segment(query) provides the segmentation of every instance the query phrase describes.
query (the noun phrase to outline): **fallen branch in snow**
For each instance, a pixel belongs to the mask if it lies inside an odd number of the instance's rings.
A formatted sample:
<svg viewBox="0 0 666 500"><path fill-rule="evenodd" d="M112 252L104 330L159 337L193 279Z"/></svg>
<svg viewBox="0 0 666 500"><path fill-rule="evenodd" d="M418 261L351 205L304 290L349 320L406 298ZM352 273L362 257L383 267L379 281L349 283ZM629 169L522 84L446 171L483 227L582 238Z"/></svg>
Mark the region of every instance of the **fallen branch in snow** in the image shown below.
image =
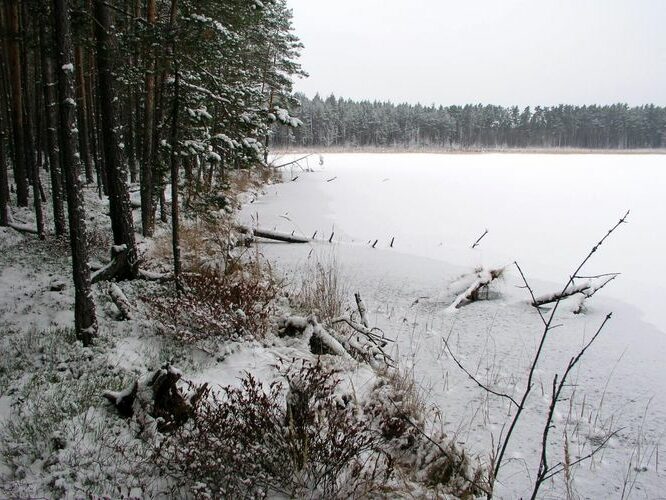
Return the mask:
<svg viewBox="0 0 666 500"><path fill-rule="evenodd" d="M33 234L37 235L38 233L39 235L37 228L26 224L21 224L13 222L8 222L8 226L15 230L19 232Z"/></svg>
<svg viewBox="0 0 666 500"><path fill-rule="evenodd" d="M244 234L248 234L255 237L259 237L279 241L290 243L307 243L311 241L311 239L301 236L256 228L251 228L246 226L238 225L235 229Z"/></svg>
<svg viewBox="0 0 666 500"><path fill-rule="evenodd" d="M505 268L501 268L492 270L482 269L476 270L475 273L470 276L475 278L463 292L459 294L453 302L447 309L447 311L453 311L461 306L464 301L472 302L479 300L481 291L488 288L489 284L496 279L502 276Z"/></svg>
<svg viewBox="0 0 666 500"><path fill-rule="evenodd" d="M297 159L283 164L278 165L274 165L270 164L269 166L272 168L276 169L280 168L294 164L297 164L302 160L314 155L315 154L308 154Z"/></svg>
<svg viewBox="0 0 666 500"><path fill-rule="evenodd" d="M471 249L473 249L478 246L481 240L488 234L488 230L486 229L485 228L485 232L475 241L471 247Z"/></svg>
<svg viewBox="0 0 666 500"><path fill-rule="evenodd" d="M592 296L599 290L611 281L617 277L621 273L614 273L605 276L605 279L599 277L599 281L595 283L590 279L587 281L574 286L573 284L563 291L554 293L546 294L533 298L532 305L538 307L579 294L581 294L583 300Z"/></svg>
<svg viewBox="0 0 666 500"><path fill-rule="evenodd" d="M130 304L127 298L123 292L117 284L111 282L108 293L111 299L118 309L120 313L120 320L129 320L133 319L133 317Z"/></svg>
<svg viewBox="0 0 666 500"><path fill-rule="evenodd" d="M367 311L364 303L363 302L359 292L356 292L354 295L357 306L361 320L361 323L367 328L369 328L369 323L367 317Z"/></svg>

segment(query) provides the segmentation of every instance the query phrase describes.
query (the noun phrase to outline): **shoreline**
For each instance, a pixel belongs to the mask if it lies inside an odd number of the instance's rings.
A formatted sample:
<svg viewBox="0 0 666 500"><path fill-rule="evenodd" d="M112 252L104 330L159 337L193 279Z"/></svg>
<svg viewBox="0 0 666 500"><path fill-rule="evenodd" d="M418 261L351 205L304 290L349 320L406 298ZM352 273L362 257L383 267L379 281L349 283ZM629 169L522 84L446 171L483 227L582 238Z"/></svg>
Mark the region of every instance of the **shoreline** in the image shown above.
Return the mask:
<svg viewBox="0 0 666 500"><path fill-rule="evenodd" d="M277 148L271 151L272 154L319 154L323 153L332 154L344 153L349 154L445 154L457 155L478 154L528 154L595 155L666 155L666 148L654 149L594 149L572 148L517 148L495 149L474 148L470 149L420 148L384 148L362 147L357 148L345 147L324 147L320 148Z"/></svg>

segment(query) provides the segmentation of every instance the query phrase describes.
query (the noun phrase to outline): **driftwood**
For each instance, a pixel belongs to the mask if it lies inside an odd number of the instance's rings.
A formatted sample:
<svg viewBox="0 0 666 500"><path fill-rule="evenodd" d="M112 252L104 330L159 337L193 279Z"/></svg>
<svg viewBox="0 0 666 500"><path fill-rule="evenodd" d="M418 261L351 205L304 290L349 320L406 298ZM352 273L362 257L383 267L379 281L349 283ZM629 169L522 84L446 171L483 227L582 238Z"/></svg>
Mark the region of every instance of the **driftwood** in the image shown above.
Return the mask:
<svg viewBox="0 0 666 500"><path fill-rule="evenodd" d="M279 334L282 336L294 336L298 335L311 336L309 341L311 350L314 354L328 354L337 355L351 360L351 356L343 346L341 341L333 334L328 332L317 320L314 314L307 317L293 316L282 318L279 323Z"/></svg>
<svg viewBox="0 0 666 500"><path fill-rule="evenodd" d="M476 248L484 237L488 234L488 230L486 228L484 232L472 245L471 248L472 249Z"/></svg>
<svg viewBox="0 0 666 500"><path fill-rule="evenodd" d="M582 283L575 285L571 284L564 291L542 295L534 298L531 303L534 307L539 307L551 303L557 302L575 295L579 295L580 301L574 312L579 314L582 310L583 304L586 299L592 296L599 290L619 275L619 272L606 275L601 275L597 277L593 277Z"/></svg>
<svg viewBox="0 0 666 500"><path fill-rule="evenodd" d="M120 313L120 320L129 320L133 319L133 316L130 304L127 298L123 292L117 284L111 283L109 287L109 295L111 299L116 306Z"/></svg>
<svg viewBox="0 0 666 500"><path fill-rule="evenodd" d="M311 241L311 239L301 236L256 228L252 228L245 226L236 226L236 228L239 232L253 236L290 243L307 243Z"/></svg>
<svg viewBox="0 0 666 500"><path fill-rule="evenodd" d="M461 293L456 298L452 304L446 309L452 311L462 306L466 302L471 302L479 300L481 292L488 289L491 282L500 277L505 269L501 268L499 269L493 269L489 270L485 269L479 269L472 275L474 278L470 285Z"/></svg>
<svg viewBox="0 0 666 500"><path fill-rule="evenodd" d="M364 303L359 292L356 292L354 295L361 321L361 322L365 328L369 328L369 323L367 317L367 311Z"/></svg>

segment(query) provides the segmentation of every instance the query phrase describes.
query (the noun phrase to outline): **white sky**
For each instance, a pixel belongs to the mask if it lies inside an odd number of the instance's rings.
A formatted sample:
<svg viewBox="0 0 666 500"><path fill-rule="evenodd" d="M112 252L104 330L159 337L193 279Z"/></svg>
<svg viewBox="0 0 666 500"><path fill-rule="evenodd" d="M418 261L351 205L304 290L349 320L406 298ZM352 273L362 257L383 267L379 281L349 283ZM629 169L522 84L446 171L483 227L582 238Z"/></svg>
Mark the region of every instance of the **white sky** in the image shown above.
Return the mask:
<svg viewBox="0 0 666 500"><path fill-rule="evenodd" d="M666 0L287 0L293 11L295 29L305 46L300 62L311 77L296 82L296 89L310 96L318 91L324 97L330 94L349 98L432 104L483 103L505 105L603 104L625 102L634 105L648 103L666 105Z"/></svg>

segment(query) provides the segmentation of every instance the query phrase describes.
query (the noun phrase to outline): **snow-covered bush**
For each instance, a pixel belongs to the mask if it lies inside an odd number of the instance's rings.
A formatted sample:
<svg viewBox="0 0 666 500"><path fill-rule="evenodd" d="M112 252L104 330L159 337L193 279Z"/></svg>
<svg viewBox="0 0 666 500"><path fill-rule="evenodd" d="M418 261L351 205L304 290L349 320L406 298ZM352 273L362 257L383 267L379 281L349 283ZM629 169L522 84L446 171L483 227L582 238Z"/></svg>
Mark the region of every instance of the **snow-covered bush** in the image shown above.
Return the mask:
<svg viewBox="0 0 666 500"><path fill-rule="evenodd" d="M269 277L250 271L241 271L228 276L220 276L214 273L187 274L183 276L184 292L178 294L173 292L145 297L146 301L152 306L165 331L181 341L188 343L211 339L230 340L262 338L266 334L274 307L274 300L278 291L276 284Z"/></svg>
<svg viewBox="0 0 666 500"><path fill-rule="evenodd" d="M165 441L161 449L161 464L186 487L196 489L200 497L260 497L278 492L293 497L305 496L327 498L364 495L381 484L378 471L387 469L377 466L377 462L385 465L385 457L380 448L382 440L349 397L340 396L337 391L338 381L334 373L317 363L302 362L283 370L284 382L276 382L266 387L248 372L240 387L227 387L200 400L191 421ZM375 468L369 471L367 460L371 453L375 455ZM373 470L377 477L372 480Z"/></svg>

